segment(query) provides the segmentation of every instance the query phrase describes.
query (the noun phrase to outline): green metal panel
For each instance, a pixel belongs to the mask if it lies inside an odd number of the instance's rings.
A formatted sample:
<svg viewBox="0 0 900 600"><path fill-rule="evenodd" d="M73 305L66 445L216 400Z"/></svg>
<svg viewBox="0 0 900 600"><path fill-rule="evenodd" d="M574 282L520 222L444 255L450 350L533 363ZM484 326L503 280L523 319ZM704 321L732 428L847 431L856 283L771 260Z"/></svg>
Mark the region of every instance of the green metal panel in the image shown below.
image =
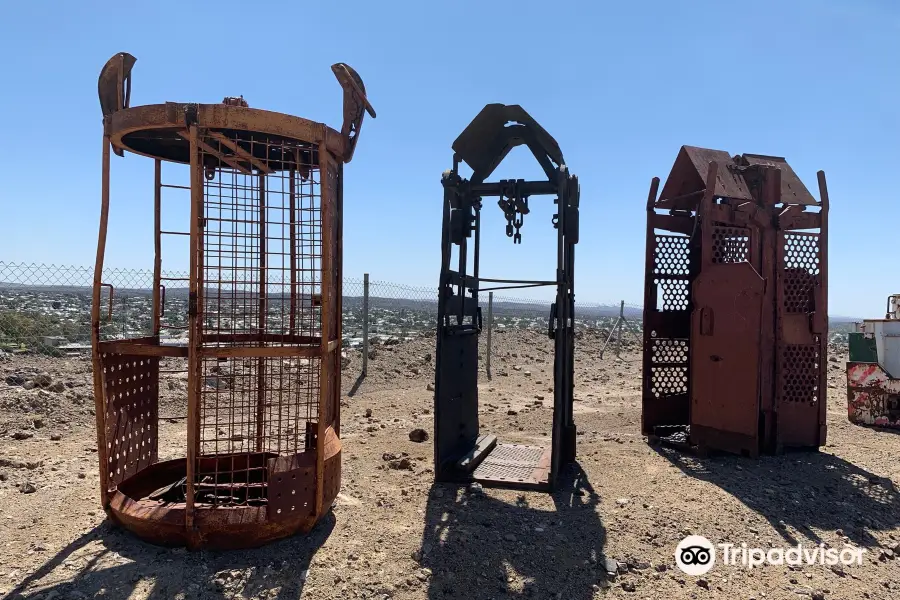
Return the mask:
<svg viewBox="0 0 900 600"><path fill-rule="evenodd" d="M866 338L864 333L853 332L849 334L849 362L866 362L877 363L878 359L876 346L876 342L874 338Z"/></svg>

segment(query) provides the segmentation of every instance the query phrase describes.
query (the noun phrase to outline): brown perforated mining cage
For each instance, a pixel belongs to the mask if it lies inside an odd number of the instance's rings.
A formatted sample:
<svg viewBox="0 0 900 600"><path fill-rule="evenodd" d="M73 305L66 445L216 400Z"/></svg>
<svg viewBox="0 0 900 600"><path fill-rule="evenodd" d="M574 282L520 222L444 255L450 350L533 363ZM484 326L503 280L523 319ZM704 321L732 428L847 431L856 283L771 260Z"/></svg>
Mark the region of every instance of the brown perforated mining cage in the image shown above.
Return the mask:
<svg viewBox="0 0 900 600"><path fill-rule="evenodd" d="M726 152L686 146L682 148L658 198L659 179L654 177L648 200L647 236L645 273L642 431L651 440L704 451L714 449L755 456L761 452L779 453L785 448L818 448L826 443L827 261L828 197L824 172L817 173L821 201L815 200L784 158L749 154L730 157Z"/></svg>
<svg viewBox="0 0 900 600"><path fill-rule="evenodd" d="M166 545L229 548L253 546L309 529L329 510L339 490L341 470L340 383L343 164L351 159L365 111L375 117L358 74L342 62L331 66L344 91L344 124L341 132L303 118L250 108L242 96L214 104L173 103L130 107L132 56L121 52L110 59L101 72L98 86L103 118L102 203L92 308L93 368L102 503L109 517L144 539ZM113 314L113 289L102 280L110 204L110 154L124 156L125 150L154 160L154 266L149 335L110 335L104 323ZM168 278L162 268L162 242L172 236L188 242L188 278ZM187 382L180 416L160 414L161 370L167 379L180 369ZM181 232L161 228L165 212L190 215ZM163 167L189 172L186 186L164 182ZM162 426L180 420L187 425L161 445ZM185 325L180 328L168 321L180 317ZM109 314L103 290L109 287Z"/></svg>

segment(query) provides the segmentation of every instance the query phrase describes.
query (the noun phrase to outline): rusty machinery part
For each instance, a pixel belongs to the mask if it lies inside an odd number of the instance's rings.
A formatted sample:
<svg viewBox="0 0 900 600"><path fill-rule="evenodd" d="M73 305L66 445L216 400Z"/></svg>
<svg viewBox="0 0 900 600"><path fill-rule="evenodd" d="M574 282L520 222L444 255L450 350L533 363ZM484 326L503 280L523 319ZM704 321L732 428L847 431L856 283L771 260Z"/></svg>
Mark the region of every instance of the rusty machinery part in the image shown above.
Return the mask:
<svg viewBox="0 0 900 600"><path fill-rule="evenodd" d="M222 104L233 106L238 106L242 107L249 108L249 105L242 95L237 97L231 97L231 96L223 98Z"/></svg>
<svg viewBox="0 0 900 600"><path fill-rule="evenodd" d="M881 319L866 319L856 325L856 330L848 334L849 357L846 367L848 420L854 424L895 429L900 429L900 351L900 295L894 294L888 297L885 317Z"/></svg>
<svg viewBox="0 0 900 600"><path fill-rule="evenodd" d="M760 452L778 452L787 447L820 447L826 440L825 409L827 333L827 235L828 197L824 173L817 173L821 200L816 200L783 157L748 154L732 156L723 151L683 146L660 193L658 179L653 180L647 202L645 284L642 431L653 440L687 440L690 446L756 455Z"/></svg>
<svg viewBox="0 0 900 600"><path fill-rule="evenodd" d="M343 124L341 132L345 141L345 162L350 162L353 155L365 112L369 114L372 118L376 118L376 114L367 97L365 87L361 78L355 70L345 63L337 63L332 66L332 70L344 91L343 112Z"/></svg>
<svg viewBox="0 0 900 600"><path fill-rule="evenodd" d="M574 384L574 247L578 240L579 187L577 177L569 173L556 141L518 105L488 104L453 143L453 167L442 175L444 201L435 383L435 474L438 481L477 481L491 486L551 490L561 467L575 460L575 429L572 407ZM556 301L552 303L548 317L548 335L554 342L554 405L551 444L544 446L525 446L499 443L496 436L480 432L478 410L478 338L483 326L478 292L538 286L556 286ZM491 279L479 275L482 199L486 196L496 197L507 221L506 233L518 245L524 216L530 212L529 202L540 196L552 196L559 209L552 222L558 236L557 270L552 280ZM546 180L528 181L520 179L485 182L512 148L526 144L546 174ZM462 161L474 171L470 179L463 178L457 170ZM454 247L458 254L458 266L451 263ZM468 272L471 255L472 271Z"/></svg>
<svg viewBox="0 0 900 600"><path fill-rule="evenodd" d="M309 147L302 149L303 157L275 157L259 155L263 145L255 145L246 133L236 138L237 150L214 139L211 144L216 152L206 159L218 166L239 163L245 168L257 169L247 153L257 160L266 160L274 170L284 170L314 161L321 145L345 164L351 160L356 147L365 111L375 118L375 112L367 97L364 84L357 72L343 62L331 66L344 92L342 129L340 133L320 123L286 114L250 109L243 97L226 97L221 103L207 104L167 102L130 108L131 72L136 59L128 53L118 53L107 62L100 75L99 94L106 127L114 152L121 157L125 149L137 154L174 162L189 163L189 144L184 135L190 125L226 134L230 131L263 133L271 137L305 141Z"/></svg>
<svg viewBox="0 0 900 600"><path fill-rule="evenodd" d="M219 104L172 103L131 107L128 85L133 58L121 52L106 64L99 82L104 131L102 202L92 305L92 354L102 503L110 518L151 542L215 548L249 547L309 529L329 510L339 490L341 473L340 385L343 165L354 145L324 125L298 117L250 108L242 97L227 97ZM103 339L101 328L105 313L101 295L110 195L110 149L154 158L155 253L150 331L120 339ZM158 449L160 363L172 359L186 359L187 395L185 456L160 462ZM189 277L182 284L162 272L162 236L188 235L190 251ZM191 216L182 232L161 229L166 197L172 188L190 191ZM184 326L166 323L173 308L164 309L166 286L185 286ZM162 163L189 164L190 185L167 185ZM363 105L368 105L356 74L349 94ZM188 343L161 344L162 335L174 333Z"/></svg>
<svg viewBox="0 0 900 600"><path fill-rule="evenodd" d="M131 91L131 72L136 60L134 56L121 51L109 59L102 69L98 81L98 91L102 114L104 118L115 112L129 107ZM123 156L123 149L114 146L113 151L119 156Z"/></svg>

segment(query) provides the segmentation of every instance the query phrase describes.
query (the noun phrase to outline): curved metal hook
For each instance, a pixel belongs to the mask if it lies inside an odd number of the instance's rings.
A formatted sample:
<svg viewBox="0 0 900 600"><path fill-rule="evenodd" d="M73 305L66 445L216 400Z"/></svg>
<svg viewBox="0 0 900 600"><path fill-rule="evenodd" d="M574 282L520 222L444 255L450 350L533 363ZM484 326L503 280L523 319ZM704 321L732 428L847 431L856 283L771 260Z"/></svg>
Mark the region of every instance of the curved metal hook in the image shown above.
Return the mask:
<svg viewBox="0 0 900 600"><path fill-rule="evenodd" d="M98 92L102 113L104 118L113 113L129 106L131 90L131 71L137 59L128 53L121 52L116 54L107 61L101 71L98 82ZM123 149L112 147L117 156L123 156Z"/></svg>
<svg viewBox="0 0 900 600"><path fill-rule="evenodd" d="M331 68L344 91L343 116L343 123L341 132L344 138L345 148L344 162L348 163L352 159L362 122L366 111L373 119L377 115L367 98L364 84L357 72L345 63L335 63Z"/></svg>

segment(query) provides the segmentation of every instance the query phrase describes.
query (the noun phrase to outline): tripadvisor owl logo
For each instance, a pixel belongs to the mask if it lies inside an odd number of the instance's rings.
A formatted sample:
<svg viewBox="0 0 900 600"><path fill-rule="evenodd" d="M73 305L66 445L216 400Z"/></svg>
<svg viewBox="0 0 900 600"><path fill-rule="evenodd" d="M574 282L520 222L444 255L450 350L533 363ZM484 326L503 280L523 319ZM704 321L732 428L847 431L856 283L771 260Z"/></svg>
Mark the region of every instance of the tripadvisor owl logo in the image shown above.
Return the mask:
<svg viewBox="0 0 900 600"><path fill-rule="evenodd" d="M702 536L690 535L685 538L677 545L675 553L675 561L680 570L689 575L694 576L704 575L711 570L715 563L715 557L716 553L714 545L706 538Z"/></svg>

